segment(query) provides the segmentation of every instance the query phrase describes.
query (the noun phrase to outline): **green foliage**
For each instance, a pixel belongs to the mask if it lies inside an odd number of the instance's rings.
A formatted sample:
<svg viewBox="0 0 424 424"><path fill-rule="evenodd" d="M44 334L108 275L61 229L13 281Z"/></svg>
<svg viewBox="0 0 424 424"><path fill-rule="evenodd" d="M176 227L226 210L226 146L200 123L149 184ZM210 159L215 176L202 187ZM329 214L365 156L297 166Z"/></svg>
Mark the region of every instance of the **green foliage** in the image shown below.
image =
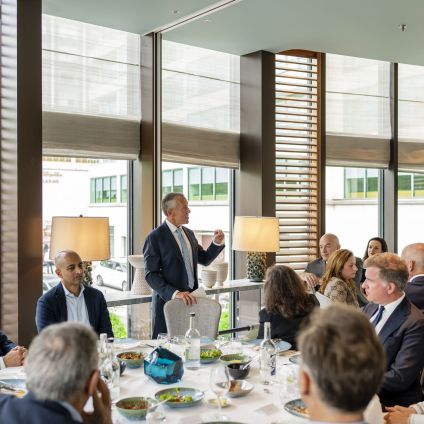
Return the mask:
<svg viewBox="0 0 424 424"><path fill-rule="evenodd" d="M118 315L112 312L109 313L112 326L112 328L115 338L126 338L127 336L127 332L125 327L122 321L118 316Z"/></svg>
<svg viewBox="0 0 424 424"><path fill-rule="evenodd" d="M229 329L229 312L228 305L226 305L226 307L222 309L219 326L219 331Z"/></svg>

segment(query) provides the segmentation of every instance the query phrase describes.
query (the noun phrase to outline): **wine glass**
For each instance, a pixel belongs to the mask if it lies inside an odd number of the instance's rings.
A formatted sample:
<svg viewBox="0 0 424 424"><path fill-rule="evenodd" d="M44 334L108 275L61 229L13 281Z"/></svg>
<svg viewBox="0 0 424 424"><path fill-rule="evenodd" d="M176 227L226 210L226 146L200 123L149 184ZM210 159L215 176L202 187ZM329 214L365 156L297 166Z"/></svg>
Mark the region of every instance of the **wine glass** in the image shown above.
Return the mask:
<svg viewBox="0 0 424 424"><path fill-rule="evenodd" d="M167 347L166 346L166 345L168 341L168 334L166 333L159 333L157 337L157 346Z"/></svg>
<svg viewBox="0 0 424 424"><path fill-rule="evenodd" d="M221 421L225 421L226 417L222 415L222 400L223 396L227 393L230 388L230 380L228 371L227 366L219 365L211 369L210 382L210 387L212 391L216 395L219 412L217 419Z"/></svg>

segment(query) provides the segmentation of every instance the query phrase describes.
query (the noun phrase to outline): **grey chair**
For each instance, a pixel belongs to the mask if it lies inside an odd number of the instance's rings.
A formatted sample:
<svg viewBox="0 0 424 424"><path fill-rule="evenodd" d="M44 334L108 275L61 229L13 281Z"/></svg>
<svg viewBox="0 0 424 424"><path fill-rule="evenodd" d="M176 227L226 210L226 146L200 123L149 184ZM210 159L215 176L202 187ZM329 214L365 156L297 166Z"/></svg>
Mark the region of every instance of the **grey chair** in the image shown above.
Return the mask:
<svg viewBox="0 0 424 424"><path fill-rule="evenodd" d="M174 299L167 302L164 306L164 313L169 337L172 337L178 335L184 335L189 328L190 320L190 312L195 312L196 316L195 325L201 336L209 337L214 339L217 337L221 311L221 306L219 302L208 298L196 298L197 303L187 307L181 299Z"/></svg>

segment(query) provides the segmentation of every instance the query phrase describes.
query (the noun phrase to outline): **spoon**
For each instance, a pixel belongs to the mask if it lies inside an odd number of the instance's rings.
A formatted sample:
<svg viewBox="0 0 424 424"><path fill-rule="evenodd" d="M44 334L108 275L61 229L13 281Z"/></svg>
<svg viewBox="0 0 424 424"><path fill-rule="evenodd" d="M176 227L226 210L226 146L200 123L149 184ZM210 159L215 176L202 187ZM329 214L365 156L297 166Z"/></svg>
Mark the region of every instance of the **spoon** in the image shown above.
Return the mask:
<svg viewBox="0 0 424 424"><path fill-rule="evenodd" d="M249 365L250 367L250 364L259 358L259 354L257 354L257 355L253 357L250 361L244 364L239 368L243 370L246 369Z"/></svg>

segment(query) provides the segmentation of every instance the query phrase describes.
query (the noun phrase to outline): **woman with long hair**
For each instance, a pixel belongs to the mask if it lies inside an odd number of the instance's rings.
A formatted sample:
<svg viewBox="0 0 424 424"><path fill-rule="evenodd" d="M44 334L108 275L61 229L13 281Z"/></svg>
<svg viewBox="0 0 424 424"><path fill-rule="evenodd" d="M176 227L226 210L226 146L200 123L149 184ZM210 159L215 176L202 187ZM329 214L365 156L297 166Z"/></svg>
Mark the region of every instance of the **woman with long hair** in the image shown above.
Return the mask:
<svg viewBox="0 0 424 424"><path fill-rule="evenodd" d="M386 242L383 238L377 237L373 237L368 241L366 249L363 258L363 263L369 257L374 255L380 253L388 252L388 247ZM361 283L366 280L365 279L365 267L362 271Z"/></svg>
<svg viewBox="0 0 424 424"><path fill-rule="evenodd" d="M294 270L286 266L278 265L274 265L267 270L266 281L264 287L264 302L265 306L259 313L260 326L259 331L258 338L264 338L264 322L271 322L271 338L279 338L292 344L293 348L296 348L296 336L300 325L304 318L310 314L315 306L320 306L315 296L308 293L302 280Z"/></svg>
<svg viewBox="0 0 424 424"><path fill-rule="evenodd" d="M344 249L339 249L330 256L327 262L325 271L321 280L320 292L326 296L332 301L344 303L358 307L359 306L356 293L354 278L357 271L356 263L356 258L350 250Z"/></svg>

